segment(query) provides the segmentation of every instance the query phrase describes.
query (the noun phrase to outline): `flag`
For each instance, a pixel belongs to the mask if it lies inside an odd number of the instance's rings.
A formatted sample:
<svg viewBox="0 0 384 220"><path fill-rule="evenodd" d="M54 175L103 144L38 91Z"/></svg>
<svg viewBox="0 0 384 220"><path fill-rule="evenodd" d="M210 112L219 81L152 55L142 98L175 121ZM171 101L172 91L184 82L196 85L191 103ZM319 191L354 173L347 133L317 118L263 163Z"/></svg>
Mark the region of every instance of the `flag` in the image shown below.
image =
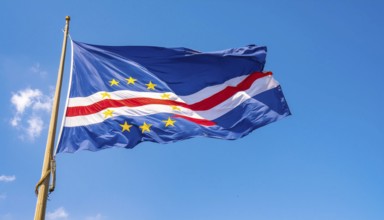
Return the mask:
<svg viewBox="0 0 384 220"><path fill-rule="evenodd" d="M144 141L160 143L168 143L199 136L223 139L238 139L248 134L255 129L290 115L289 109L279 84L273 77L271 72L263 72L267 47L253 45L213 52L202 52L186 48L169 48L146 46L101 46L72 41L72 66L69 93L56 152L74 152L80 150L95 151L112 147L131 148Z"/></svg>

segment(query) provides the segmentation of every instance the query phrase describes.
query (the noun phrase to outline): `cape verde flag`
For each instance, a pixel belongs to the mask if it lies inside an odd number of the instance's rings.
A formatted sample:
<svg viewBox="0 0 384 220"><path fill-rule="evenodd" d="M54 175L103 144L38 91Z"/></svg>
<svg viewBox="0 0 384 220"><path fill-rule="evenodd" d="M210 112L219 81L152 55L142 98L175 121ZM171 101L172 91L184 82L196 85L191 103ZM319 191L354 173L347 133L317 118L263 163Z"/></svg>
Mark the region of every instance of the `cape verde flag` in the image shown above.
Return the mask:
<svg viewBox="0 0 384 220"><path fill-rule="evenodd" d="M185 48L168 48L145 46L107 46L93 45L72 41L72 66L69 92L65 114L56 152L74 152L78 150L86 150L95 151L111 147L132 148L144 140L160 143L168 143L199 136L226 139L235 139L245 136L255 129L290 115L289 109L279 84L272 76L272 72L263 72L266 55L266 47L253 45L214 52L201 52Z"/></svg>

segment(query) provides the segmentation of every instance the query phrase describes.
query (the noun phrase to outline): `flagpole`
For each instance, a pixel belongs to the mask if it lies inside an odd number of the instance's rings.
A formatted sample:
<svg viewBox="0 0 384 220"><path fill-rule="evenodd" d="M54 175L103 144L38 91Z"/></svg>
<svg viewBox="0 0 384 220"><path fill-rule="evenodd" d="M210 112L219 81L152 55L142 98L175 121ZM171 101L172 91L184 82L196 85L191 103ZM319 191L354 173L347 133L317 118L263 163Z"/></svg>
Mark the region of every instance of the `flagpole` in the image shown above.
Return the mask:
<svg viewBox="0 0 384 220"><path fill-rule="evenodd" d="M62 48L61 58L59 67L55 93L53 103L51 116L48 134L45 153L43 165L42 170L42 174L41 178L36 187L37 199L35 214L34 220L44 220L45 218L46 207L48 196L48 190L50 182L51 174L53 166L52 162L54 161L53 155L54 143L56 131L56 126L60 97L64 67L65 58L67 42L67 38L69 29L70 16L65 16L66 24L64 30L64 38Z"/></svg>

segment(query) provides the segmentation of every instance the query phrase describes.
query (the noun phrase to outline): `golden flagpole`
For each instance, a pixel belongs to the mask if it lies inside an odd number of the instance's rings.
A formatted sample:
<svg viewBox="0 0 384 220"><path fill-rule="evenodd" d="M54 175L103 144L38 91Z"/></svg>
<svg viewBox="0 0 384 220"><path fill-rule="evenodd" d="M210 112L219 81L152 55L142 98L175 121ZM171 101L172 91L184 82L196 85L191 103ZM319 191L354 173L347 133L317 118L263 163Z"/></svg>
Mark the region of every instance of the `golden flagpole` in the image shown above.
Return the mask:
<svg viewBox="0 0 384 220"><path fill-rule="evenodd" d="M40 180L36 186L37 200L35 212L34 220L44 220L45 218L46 207L48 196L48 190L50 182L52 170L55 168L53 155L55 135L56 133L56 126L60 97L64 67L65 58L67 42L67 38L69 29L70 16L66 16L66 24L64 30L64 38L62 48L61 58L59 67L55 93L53 103L51 116L48 134L45 153L43 165L42 170L42 175ZM49 191L53 191L53 187L52 189Z"/></svg>

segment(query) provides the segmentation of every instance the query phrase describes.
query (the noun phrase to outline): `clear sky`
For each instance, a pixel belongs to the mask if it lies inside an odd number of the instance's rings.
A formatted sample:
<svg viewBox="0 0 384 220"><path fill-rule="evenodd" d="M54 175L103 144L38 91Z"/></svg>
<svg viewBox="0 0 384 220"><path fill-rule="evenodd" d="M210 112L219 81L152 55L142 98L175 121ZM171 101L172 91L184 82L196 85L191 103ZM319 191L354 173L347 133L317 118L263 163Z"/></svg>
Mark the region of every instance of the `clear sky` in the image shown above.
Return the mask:
<svg viewBox="0 0 384 220"><path fill-rule="evenodd" d="M149 45L171 47L187 47L202 51L212 51L253 44L268 45L266 70L271 70L282 86L293 115L282 120L259 129L242 139L234 141L197 138L166 145L143 143L133 149L109 149L94 153L85 151L72 154L58 154L57 159L57 189L50 197L47 209L47 220L213 220L254 219L271 220L384 220L384 94L383 90L384 26L384 2L377 0L352 0L240 1L212 1L206 0L184 1L169 0L155 1L33 1L3 0L0 5L0 107L0 220L21 220L33 218L36 200L33 189L40 177L53 92L56 81L66 14L71 16L70 34L74 40L95 44L110 45ZM63 89L62 104L66 94L70 67L68 50ZM60 118L64 107L61 103Z"/></svg>

